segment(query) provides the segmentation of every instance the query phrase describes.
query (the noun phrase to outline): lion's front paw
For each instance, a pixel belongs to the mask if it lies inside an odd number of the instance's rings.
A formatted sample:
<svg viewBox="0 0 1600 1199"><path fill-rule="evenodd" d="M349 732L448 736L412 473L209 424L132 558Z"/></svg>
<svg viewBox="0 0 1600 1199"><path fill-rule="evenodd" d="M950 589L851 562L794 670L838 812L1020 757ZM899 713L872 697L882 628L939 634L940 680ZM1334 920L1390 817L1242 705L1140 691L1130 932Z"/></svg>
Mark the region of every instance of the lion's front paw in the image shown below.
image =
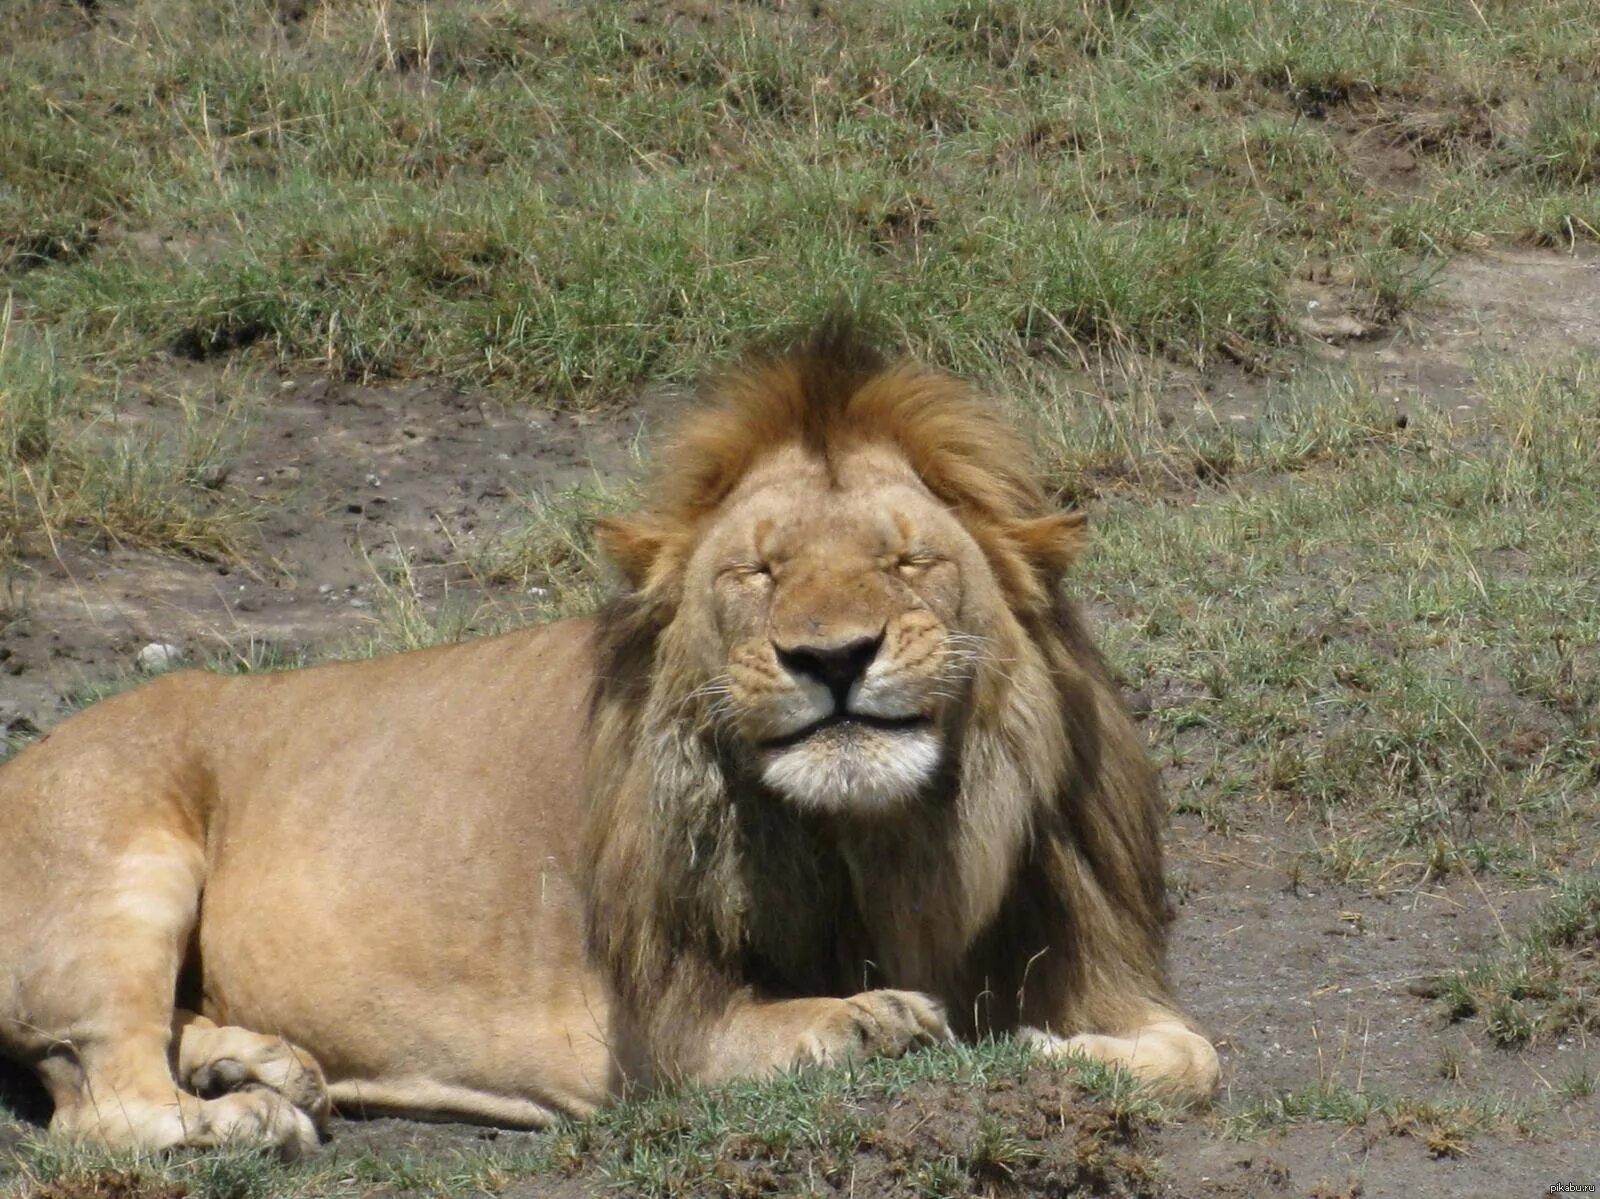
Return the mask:
<svg viewBox="0 0 1600 1199"><path fill-rule="evenodd" d="M896 1057L915 1047L951 1039L952 1035L939 1002L919 992L892 990L873 990L833 1002L825 1016L802 1036L795 1058L795 1065L815 1064L829 1066L876 1056Z"/></svg>
<svg viewBox="0 0 1600 1199"><path fill-rule="evenodd" d="M1220 1083L1220 1066L1214 1045L1178 1019L1158 1019L1121 1035L1081 1033L1066 1038L1034 1028L1022 1029L1020 1037L1048 1055L1075 1055L1132 1071L1158 1093L1169 1099L1197 1102L1211 1098Z"/></svg>

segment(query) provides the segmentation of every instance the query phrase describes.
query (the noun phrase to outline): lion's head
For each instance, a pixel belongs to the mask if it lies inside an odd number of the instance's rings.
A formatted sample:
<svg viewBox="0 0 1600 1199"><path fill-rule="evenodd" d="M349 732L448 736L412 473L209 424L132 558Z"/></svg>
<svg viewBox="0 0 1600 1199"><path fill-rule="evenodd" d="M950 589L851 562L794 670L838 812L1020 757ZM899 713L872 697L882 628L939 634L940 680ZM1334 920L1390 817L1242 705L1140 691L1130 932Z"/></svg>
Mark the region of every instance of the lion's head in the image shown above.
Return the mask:
<svg viewBox="0 0 1600 1199"><path fill-rule="evenodd" d="M672 613L664 636L680 679L693 679L682 716L714 723L743 762L777 794L806 808L861 813L894 809L933 787L962 736L984 668L1015 662L1028 647L1025 624L1050 602L1055 579L1079 549L1082 522L1076 516L1046 513L1017 435L948 375L910 366L888 368L870 356L825 345L806 355L758 365L721 382L717 402L691 417L668 453L657 510L643 519L604 522L601 537L645 601Z"/></svg>

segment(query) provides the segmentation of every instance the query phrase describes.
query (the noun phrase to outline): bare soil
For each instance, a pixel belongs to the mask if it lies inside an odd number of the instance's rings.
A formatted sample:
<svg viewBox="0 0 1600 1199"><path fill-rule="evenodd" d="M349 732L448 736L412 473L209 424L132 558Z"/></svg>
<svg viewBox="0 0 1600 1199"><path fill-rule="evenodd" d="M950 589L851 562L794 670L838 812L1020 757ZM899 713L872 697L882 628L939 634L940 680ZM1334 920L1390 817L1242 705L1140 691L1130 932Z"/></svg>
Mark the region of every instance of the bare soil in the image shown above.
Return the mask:
<svg viewBox="0 0 1600 1199"><path fill-rule="evenodd" d="M248 567L219 566L101 545L30 558L8 578L0 630L0 726L48 728L80 689L129 674L133 654L148 641L175 642L194 658L273 647L285 656L326 654L372 626L376 562L398 549L419 564L418 593L430 605L465 596L522 610L529 598L481 583L468 568L472 547L517 524L529 494L636 469L632 449L653 409L583 419L530 407L507 408L434 386L376 389L298 375L270 381L230 481L266 508L258 550ZM1222 836L1190 816L1173 821L1169 861L1180 898L1172 970L1195 1015L1220 1041L1228 1109L1275 1093L1325 1087L1462 1101L1543 1101L1583 1070L1600 1077L1600 1047L1579 1037L1514 1053L1495 1049L1468 1028L1447 1026L1428 994L1427 980L1504 941L1545 892L1465 877L1407 890L1300 883L1292 868L1307 835L1264 812L1246 814ZM1234 1140L1217 1113L1158 1129L1118 1129L1098 1182L1080 1158L1084 1122L1105 1119L1096 1109L1043 1113L1047 1098L1029 1089L992 1094L922 1087L894 1105L883 1136L842 1173L736 1162L728 1193L905 1194L909 1168L967 1143L983 1111L1022 1112L1037 1135L1027 1165L992 1179L995 1193L1093 1193L1189 1196L1534 1196L1559 1183L1600 1183L1600 1097L1573 1099L1529 1130L1506 1122L1457 1145L1402 1117L1376 1116L1361 1124L1280 1121ZM1307 283L1299 297L1317 353L1372 373L1398 405L1472 411L1477 372L1503 357L1600 350L1600 260L1548 252L1509 250L1457 262L1441 275L1425 311L1399 330L1375 331L1342 307L1338 289ZM525 1135L377 1120L339 1124L326 1152L445 1153L461 1146L526 1145ZM1262 384L1242 372L1205 379L1175 374L1169 390L1175 404L1198 396L1248 415ZM604 1183L580 1167L573 1176L515 1184L518 1197L590 1193ZM1146 1153L1164 1162L1159 1180L1140 1174Z"/></svg>
<svg viewBox="0 0 1600 1199"><path fill-rule="evenodd" d="M1219 837L1190 817L1178 817L1169 832L1169 860L1190 888L1173 931L1172 970L1193 1012L1219 1041L1228 1101L1325 1086L1459 1103L1485 1099L1539 1102L1579 1069L1600 1070L1600 1045L1580 1039L1514 1052L1492 1048L1475 1028L1447 1024L1426 983L1500 945L1548 892L1457 878L1444 885L1374 894L1369 888L1295 884L1288 868L1298 844L1269 818ZM1592 1096L1567 1106L1534 1132L1501 1130L1478 1134L1456 1152L1429 1143L1428 1130L1379 1116L1356 1128L1330 1123L1277 1127L1239 1141L1220 1134L1216 1122L1202 1119L1164 1129L1157 1138L1176 1196L1508 1196L1542 1194L1552 1182L1600 1182L1600 1102Z"/></svg>
<svg viewBox="0 0 1600 1199"><path fill-rule="evenodd" d="M1528 249L1503 249L1453 261L1441 274L1421 311L1396 331L1370 327L1347 310L1337 291L1307 283L1297 290L1303 329L1321 340L1328 358L1368 369L1400 405L1423 401L1449 413L1475 413L1478 405L1477 372L1494 363L1519 359L1547 361L1600 346L1600 258L1584 247L1569 255Z"/></svg>
<svg viewBox="0 0 1600 1199"><path fill-rule="evenodd" d="M528 518L532 499L630 468L638 418L624 413L602 421L531 406L514 407L424 383L376 389L315 376L266 380L227 484L262 514L258 545L247 564L208 563L117 546L60 544L55 552L26 558L6 578L0 604L0 727L47 728L65 714L74 695L131 674L139 648L152 643L173 644L195 663L236 654L283 661L332 653L372 631L385 568L406 561L422 604L490 602L510 619L533 607L528 596L485 586L473 573L474 550ZM149 423L178 419L178 409L154 408L141 416ZM173 362L189 384L204 367Z"/></svg>

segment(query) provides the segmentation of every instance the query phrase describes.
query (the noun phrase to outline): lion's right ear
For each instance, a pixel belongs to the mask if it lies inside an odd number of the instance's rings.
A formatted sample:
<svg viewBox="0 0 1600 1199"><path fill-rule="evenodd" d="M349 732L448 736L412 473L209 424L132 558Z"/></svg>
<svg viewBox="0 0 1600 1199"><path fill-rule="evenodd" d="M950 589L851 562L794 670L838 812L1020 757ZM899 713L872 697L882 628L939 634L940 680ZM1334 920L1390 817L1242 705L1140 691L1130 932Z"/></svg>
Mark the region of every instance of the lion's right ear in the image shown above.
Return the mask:
<svg viewBox="0 0 1600 1199"><path fill-rule="evenodd" d="M1080 510L1050 514L1042 517L1015 522L1009 529L1012 540L1033 563L1055 577L1064 575L1080 555L1087 544L1086 526L1087 518Z"/></svg>
<svg viewBox="0 0 1600 1199"><path fill-rule="evenodd" d="M637 518L603 517L596 522L595 532L602 551L622 572L634 589L644 589L672 538L671 530L661 522L647 517Z"/></svg>

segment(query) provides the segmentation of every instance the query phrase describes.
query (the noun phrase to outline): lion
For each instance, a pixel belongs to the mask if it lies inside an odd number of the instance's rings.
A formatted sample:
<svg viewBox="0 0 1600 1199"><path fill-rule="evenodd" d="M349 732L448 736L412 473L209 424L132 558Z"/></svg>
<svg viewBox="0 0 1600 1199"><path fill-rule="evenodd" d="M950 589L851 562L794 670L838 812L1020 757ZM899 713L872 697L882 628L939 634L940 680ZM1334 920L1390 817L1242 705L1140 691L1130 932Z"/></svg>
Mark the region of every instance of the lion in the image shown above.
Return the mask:
<svg viewBox="0 0 1600 1199"><path fill-rule="evenodd" d="M170 674L76 714L0 770L0 1051L34 1069L54 1102L53 1134L143 1150L232 1144L299 1153L318 1145L331 1110L531 1127L590 1111L631 1088L746 1078L903 1052L943 1039L1007 1033L1127 1068L1174 1097L1209 1096L1218 1081L1217 1053L1177 1006L1164 972L1165 908L1156 778L1110 675L1061 583L1085 543L1082 515L1050 510L1018 434L956 377L879 354L837 323L792 351L751 359L712 382L670 442L643 513L600 521L596 536L620 574L620 593L601 614L405 654L262 675Z"/></svg>

